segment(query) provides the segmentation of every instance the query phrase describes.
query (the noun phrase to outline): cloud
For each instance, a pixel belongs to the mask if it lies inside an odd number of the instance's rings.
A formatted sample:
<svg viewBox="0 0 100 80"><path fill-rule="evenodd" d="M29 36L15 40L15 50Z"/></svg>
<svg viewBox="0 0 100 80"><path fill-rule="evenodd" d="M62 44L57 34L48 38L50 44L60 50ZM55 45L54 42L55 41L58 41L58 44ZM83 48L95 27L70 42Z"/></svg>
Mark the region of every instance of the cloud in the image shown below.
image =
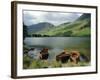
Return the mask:
<svg viewBox="0 0 100 80"><path fill-rule="evenodd" d="M67 22L71 22L75 20L81 15L83 14L79 13L71 13L65 12L67 13L61 12L54 12L40 11L24 11L23 15L24 13L24 22L26 25L30 25L35 24L42 22L47 22L51 23L55 25L57 25Z"/></svg>
<svg viewBox="0 0 100 80"><path fill-rule="evenodd" d="M60 13L54 12L50 12L44 16L45 20L52 23L56 25L58 25L62 23L69 22L71 22L77 19L80 15L81 14L75 13Z"/></svg>
<svg viewBox="0 0 100 80"><path fill-rule="evenodd" d="M25 12L23 16L24 24L29 25L33 23L33 21L31 21L36 19L36 17L31 15L31 14Z"/></svg>

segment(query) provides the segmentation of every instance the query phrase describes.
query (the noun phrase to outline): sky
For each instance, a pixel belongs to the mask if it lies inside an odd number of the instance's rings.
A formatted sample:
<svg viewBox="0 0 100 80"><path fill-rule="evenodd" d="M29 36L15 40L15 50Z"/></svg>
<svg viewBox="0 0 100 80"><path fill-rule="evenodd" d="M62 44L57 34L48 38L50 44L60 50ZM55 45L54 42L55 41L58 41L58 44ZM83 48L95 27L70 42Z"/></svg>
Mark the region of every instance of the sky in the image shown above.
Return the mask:
<svg viewBox="0 0 100 80"><path fill-rule="evenodd" d="M51 23L56 26L62 24L62 23L71 22L75 20L83 14L81 13L76 13L72 12L74 13L68 12L57 12L43 11L23 11L23 20L25 25L30 26L31 25L40 23L45 22Z"/></svg>

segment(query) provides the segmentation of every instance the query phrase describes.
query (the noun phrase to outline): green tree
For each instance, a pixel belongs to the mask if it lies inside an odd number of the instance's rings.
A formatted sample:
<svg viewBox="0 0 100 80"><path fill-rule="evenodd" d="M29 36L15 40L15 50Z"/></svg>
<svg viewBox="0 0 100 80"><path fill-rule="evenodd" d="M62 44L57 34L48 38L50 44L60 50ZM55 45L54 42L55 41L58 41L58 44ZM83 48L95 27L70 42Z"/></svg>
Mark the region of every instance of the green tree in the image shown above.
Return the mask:
<svg viewBox="0 0 100 80"><path fill-rule="evenodd" d="M23 39L24 41L25 37L29 36L28 35L27 27L23 22Z"/></svg>
<svg viewBox="0 0 100 80"><path fill-rule="evenodd" d="M67 36L70 37L72 33L72 31L66 31L68 32L64 32L63 35L63 36Z"/></svg>

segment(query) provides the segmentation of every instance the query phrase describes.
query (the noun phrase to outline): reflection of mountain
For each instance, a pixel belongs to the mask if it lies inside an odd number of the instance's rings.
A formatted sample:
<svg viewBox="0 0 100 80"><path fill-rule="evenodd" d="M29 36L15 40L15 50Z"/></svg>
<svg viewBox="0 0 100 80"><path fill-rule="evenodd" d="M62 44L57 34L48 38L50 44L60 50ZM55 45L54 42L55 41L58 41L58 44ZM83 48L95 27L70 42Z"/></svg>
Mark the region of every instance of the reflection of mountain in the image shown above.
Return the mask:
<svg viewBox="0 0 100 80"><path fill-rule="evenodd" d="M54 24L48 23L46 22L33 25L29 26L28 28L28 32L32 34L38 34L52 36L56 36L60 37L61 35L61 37L66 36L90 36L90 28L91 24L90 26L91 22L90 19L91 21L91 15L89 14L84 14L82 15L76 20L72 22L68 22L61 24L57 26L52 25Z"/></svg>

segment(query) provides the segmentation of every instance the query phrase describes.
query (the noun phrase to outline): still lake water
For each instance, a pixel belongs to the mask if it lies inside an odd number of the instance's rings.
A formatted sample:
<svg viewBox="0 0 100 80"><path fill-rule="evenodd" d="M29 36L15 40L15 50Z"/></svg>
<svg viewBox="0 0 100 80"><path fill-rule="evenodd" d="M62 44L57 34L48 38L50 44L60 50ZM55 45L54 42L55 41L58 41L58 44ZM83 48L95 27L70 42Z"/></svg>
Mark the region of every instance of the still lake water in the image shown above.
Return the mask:
<svg viewBox="0 0 100 80"><path fill-rule="evenodd" d="M24 41L26 45L31 46L37 46L37 47L41 46L53 48L63 48L70 47L74 47L80 44L89 42L90 40L90 38L88 37L47 37L35 38L31 38L27 37L27 39L26 37Z"/></svg>
<svg viewBox="0 0 100 80"><path fill-rule="evenodd" d="M32 38L28 37L26 38L25 38L24 42L27 46L32 47L34 47L35 48L34 53L37 53L35 54L39 53L42 48L49 48L49 53L51 53L51 56L49 58L55 57L55 56L61 52L62 52L63 49L72 48L83 48L83 49L88 47L89 49L90 45L90 37L30 37Z"/></svg>

